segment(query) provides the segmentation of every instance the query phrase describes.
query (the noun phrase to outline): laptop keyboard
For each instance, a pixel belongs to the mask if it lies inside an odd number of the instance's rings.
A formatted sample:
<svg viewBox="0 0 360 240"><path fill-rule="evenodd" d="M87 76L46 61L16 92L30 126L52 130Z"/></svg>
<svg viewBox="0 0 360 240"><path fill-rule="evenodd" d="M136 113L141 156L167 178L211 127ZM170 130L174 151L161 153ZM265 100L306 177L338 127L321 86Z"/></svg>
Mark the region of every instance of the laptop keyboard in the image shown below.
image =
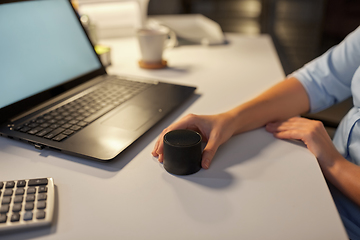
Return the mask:
<svg viewBox="0 0 360 240"><path fill-rule="evenodd" d="M70 102L25 123L14 127L14 130L51 140L57 141L61 141L65 139L79 131L95 120L114 108L141 92L152 85L151 83L137 82L117 78L115 79L111 79L101 84L101 87L75 100Z"/></svg>

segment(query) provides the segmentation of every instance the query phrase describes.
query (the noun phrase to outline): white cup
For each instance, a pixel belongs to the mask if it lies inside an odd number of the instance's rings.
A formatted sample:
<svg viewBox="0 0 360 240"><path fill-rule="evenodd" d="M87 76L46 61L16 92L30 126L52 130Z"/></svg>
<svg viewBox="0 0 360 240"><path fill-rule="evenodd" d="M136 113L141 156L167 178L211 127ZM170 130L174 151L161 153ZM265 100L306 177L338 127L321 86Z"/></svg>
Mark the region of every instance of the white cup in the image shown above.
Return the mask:
<svg viewBox="0 0 360 240"><path fill-rule="evenodd" d="M142 60L141 61L147 64L158 64L163 62L163 53L165 48L171 48L175 46L177 42L175 34L166 27L161 26L155 29L149 29L145 28L137 30L137 36L140 48Z"/></svg>

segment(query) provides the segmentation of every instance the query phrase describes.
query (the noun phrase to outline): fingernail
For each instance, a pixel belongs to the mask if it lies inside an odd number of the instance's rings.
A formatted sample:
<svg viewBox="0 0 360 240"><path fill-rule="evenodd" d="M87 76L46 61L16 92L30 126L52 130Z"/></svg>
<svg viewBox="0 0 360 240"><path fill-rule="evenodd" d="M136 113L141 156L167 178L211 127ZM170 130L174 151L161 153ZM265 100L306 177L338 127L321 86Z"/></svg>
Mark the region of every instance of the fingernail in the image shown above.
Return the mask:
<svg viewBox="0 0 360 240"><path fill-rule="evenodd" d="M163 155L161 153L158 158L158 160L161 164L163 161Z"/></svg>
<svg viewBox="0 0 360 240"><path fill-rule="evenodd" d="M206 169L209 168L210 160L209 159L205 159L204 161L204 165Z"/></svg>

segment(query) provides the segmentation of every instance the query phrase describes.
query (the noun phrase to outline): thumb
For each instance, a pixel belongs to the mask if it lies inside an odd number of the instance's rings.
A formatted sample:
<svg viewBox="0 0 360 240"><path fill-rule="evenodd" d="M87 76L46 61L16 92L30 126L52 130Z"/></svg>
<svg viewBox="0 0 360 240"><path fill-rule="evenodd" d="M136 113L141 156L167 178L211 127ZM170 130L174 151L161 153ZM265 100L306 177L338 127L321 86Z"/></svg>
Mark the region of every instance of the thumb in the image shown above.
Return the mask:
<svg viewBox="0 0 360 240"><path fill-rule="evenodd" d="M207 169L209 168L213 158L214 157L216 152L219 146L209 141L203 151L202 156L202 168Z"/></svg>

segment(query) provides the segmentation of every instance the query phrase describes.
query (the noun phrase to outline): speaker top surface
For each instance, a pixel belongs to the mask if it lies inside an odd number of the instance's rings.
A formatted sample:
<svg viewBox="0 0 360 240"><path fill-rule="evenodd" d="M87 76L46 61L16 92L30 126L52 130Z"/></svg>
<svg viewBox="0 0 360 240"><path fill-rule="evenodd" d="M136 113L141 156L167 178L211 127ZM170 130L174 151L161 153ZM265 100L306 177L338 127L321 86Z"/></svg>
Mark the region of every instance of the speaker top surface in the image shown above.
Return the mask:
<svg viewBox="0 0 360 240"><path fill-rule="evenodd" d="M181 130L176 130L169 132L165 134L164 139L165 143L170 145L174 147L188 147L196 145L200 143L202 139L200 134L192 130L184 129L179 129Z"/></svg>

